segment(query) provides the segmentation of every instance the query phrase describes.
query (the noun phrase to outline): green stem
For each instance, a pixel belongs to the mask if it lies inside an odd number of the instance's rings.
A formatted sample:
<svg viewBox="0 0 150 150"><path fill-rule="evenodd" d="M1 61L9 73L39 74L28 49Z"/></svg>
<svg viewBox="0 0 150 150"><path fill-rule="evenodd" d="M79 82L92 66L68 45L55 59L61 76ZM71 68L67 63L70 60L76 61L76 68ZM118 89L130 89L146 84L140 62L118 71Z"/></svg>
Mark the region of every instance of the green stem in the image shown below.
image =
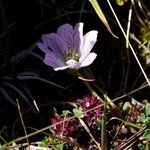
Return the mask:
<svg viewBox="0 0 150 150"><path fill-rule="evenodd" d="M100 89L95 83L94 85L100 93L102 93L104 97L105 100L106 98L107 104L108 104L113 108L117 108L115 104L113 102L102 90L103 89ZM86 86L92 94L94 96L98 98L98 99L102 99L91 86L89 83L90 82L84 81L83 81ZM79 77L83 77L82 76L79 72L77 73Z"/></svg>
<svg viewBox="0 0 150 150"><path fill-rule="evenodd" d="M107 102L107 106L110 106L110 110L112 114L120 118L123 118L121 113L114 103L113 102L102 90L103 89L101 89L95 84L93 84L97 89L101 94L102 92L102 94L104 98L104 100L108 101ZM82 80L86 86L92 94L94 96L98 99L102 100L102 99L91 86L92 85L88 84L90 83L84 80ZM81 74L77 71L76 74L78 77L79 79L79 77L83 78Z"/></svg>
<svg viewBox="0 0 150 150"><path fill-rule="evenodd" d="M107 134L106 123L107 119L106 115L107 109L107 102L105 99L104 110L104 115L102 119L102 123L101 132L101 144L102 150L107 150L108 146L107 145Z"/></svg>
<svg viewBox="0 0 150 150"><path fill-rule="evenodd" d="M114 120L115 119L120 121L124 123L124 125L130 126L138 129L142 129L143 127L139 125L126 121L120 118L114 117L112 117L111 120Z"/></svg>
<svg viewBox="0 0 150 150"><path fill-rule="evenodd" d="M1 136L0 137L0 138L6 145L7 141Z"/></svg>

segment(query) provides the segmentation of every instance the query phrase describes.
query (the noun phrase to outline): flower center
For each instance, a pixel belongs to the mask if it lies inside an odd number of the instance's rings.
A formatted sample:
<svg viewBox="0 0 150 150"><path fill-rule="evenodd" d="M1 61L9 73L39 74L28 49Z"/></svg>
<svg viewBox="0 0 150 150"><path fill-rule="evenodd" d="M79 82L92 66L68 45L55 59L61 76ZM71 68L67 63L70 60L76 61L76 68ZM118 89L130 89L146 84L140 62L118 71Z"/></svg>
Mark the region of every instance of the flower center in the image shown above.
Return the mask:
<svg viewBox="0 0 150 150"><path fill-rule="evenodd" d="M79 54L77 53L74 52L76 51L72 51L67 54L66 55L66 61L67 61L71 59L76 60L74 61L79 61Z"/></svg>

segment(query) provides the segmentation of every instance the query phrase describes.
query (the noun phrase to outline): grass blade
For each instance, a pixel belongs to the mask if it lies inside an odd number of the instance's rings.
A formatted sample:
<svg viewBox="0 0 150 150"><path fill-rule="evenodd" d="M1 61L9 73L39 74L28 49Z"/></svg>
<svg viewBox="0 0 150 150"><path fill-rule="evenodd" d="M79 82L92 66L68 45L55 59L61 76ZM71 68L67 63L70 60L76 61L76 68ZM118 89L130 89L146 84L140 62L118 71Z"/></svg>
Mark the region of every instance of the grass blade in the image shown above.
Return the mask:
<svg viewBox="0 0 150 150"><path fill-rule="evenodd" d="M3 86L4 85L11 88L12 89L19 95L21 96L19 97L23 97L22 98L28 105L32 107L32 106L30 102L23 92L18 88L12 84L8 82L3 82Z"/></svg>
<svg viewBox="0 0 150 150"><path fill-rule="evenodd" d="M42 78L36 76L24 75L17 75L17 78L21 80L38 80L46 83L54 86L62 89L66 89L68 87L64 87L55 83Z"/></svg>
<svg viewBox="0 0 150 150"><path fill-rule="evenodd" d="M92 5L95 11L100 19L106 27L111 34L116 38L118 38L111 30L111 29L107 21L105 16L98 3L97 0L89 0L89 1Z"/></svg>
<svg viewBox="0 0 150 150"><path fill-rule="evenodd" d="M11 102L12 104L16 106L16 104L11 97L10 97L5 89L5 87L4 89L1 85L0 87L0 90L1 92L7 100Z"/></svg>

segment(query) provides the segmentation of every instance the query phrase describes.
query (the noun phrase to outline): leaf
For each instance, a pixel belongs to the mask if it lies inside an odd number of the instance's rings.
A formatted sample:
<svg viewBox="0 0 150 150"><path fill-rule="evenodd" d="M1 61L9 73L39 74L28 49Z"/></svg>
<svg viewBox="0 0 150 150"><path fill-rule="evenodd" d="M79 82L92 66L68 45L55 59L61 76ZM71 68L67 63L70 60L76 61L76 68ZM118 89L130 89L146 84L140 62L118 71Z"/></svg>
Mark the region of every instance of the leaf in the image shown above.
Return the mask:
<svg viewBox="0 0 150 150"><path fill-rule="evenodd" d="M141 114L140 119L140 123L145 124L146 118L145 114L143 114L145 113Z"/></svg>
<svg viewBox="0 0 150 150"><path fill-rule="evenodd" d="M12 89L19 95L20 95L21 99L22 98L31 108L32 106L30 102L24 93L18 88L14 85L8 82L3 81L3 85L4 85Z"/></svg>
<svg viewBox="0 0 150 150"><path fill-rule="evenodd" d="M150 129L146 129L144 135L143 135L146 139L150 140Z"/></svg>
<svg viewBox="0 0 150 150"><path fill-rule="evenodd" d="M64 144L59 144L55 146L54 149L55 150L63 150Z"/></svg>
<svg viewBox="0 0 150 150"><path fill-rule="evenodd" d="M35 99L31 93L31 90L27 87L28 86L22 83L18 84L21 86L23 90L27 93L30 98L34 101Z"/></svg>
<svg viewBox="0 0 150 150"><path fill-rule="evenodd" d="M150 104L148 103L147 102L145 109L145 113L146 117L150 117Z"/></svg>
<svg viewBox="0 0 150 150"><path fill-rule="evenodd" d="M16 77L21 80L38 80L49 84L62 89L66 89L69 87L64 87L55 83L39 77L38 76L26 75L17 75Z"/></svg>
<svg viewBox="0 0 150 150"><path fill-rule="evenodd" d="M62 114L63 112L63 116L68 116L66 115L71 114L71 112L67 110L63 110Z"/></svg>
<svg viewBox="0 0 150 150"><path fill-rule="evenodd" d="M149 127L150 127L150 117L146 117L145 124L146 125Z"/></svg>
<svg viewBox="0 0 150 150"><path fill-rule="evenodd" d="M89 1L92 5L98 16L103 23L111 34L116 38L118 38L116 35L115 36L113 32L112 32L110 27L103 12L102 11L97 1L98 0L89 0Z"/></svg>
<svg viewBox="0 0 150 150"><path fill-rule="evenodd" d="M30 51L31 53L36 46L36 43L27 49L23 50L12 57L12 62L17 63L18 63L27 57L30 53Z"/></svg>
<svg viewBox="0 0 150 150"><path fill-rule="evenodd" d="M117 5L122 6L124 5L125 1L123 0L115 0Z"/></svg>
<svg viewBox="0 0 150 150"><path fill-rule="evenodd" d="M83 118L84 117L84 113L81 107L77 107L79 108L74 108L73 111L74 115L78 118Z"/></svg>
<svg viewBox="0 0 150 150"><path fill-rule="evenodd" d="M5 89L5 87L4 89L1 85L0 87L0 90L1 92L7 100L9 100L13 105L18 106L16 104L11 97L10 97Z"/></svg>
<svg viewBox="0 0 150 150"><path fill-rule="evenodd" d="M125 102L122 109L123 109L124 112L129 112L129 111L131 107L131 106L130 102Z"/></svg>
<svg viewBox="0 0 150 150"><path fill-rule="evenodd" d="M35 71L27 71L21 72L16 75L21 76L35 76L39 77L39 73L38 72L40 71L36 70L37 71L33 70Z"/></svg>
<svg viewBox="0 0 150 150"><path fill-rule="evenodd" d="M147 142L144 150L149 150L150 149L150 145L149 142Z"/></svg>
<svg viewBox="0 0 150 150"><path fill-rule="evenodd" d="M145 148L144 144L139 143L138 146L140 150L145 150Z"/></svg>

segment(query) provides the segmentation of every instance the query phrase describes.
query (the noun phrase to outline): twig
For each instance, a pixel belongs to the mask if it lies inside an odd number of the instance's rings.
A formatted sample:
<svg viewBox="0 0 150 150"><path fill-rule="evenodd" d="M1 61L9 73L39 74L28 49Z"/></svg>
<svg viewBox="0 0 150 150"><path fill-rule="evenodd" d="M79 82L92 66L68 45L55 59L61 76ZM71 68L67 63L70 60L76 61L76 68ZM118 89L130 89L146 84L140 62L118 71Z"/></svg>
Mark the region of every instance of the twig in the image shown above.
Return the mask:
<svg viewBox="0 0 150 150"><path fill-rule="evenodd" d="M143 89L147 87L149 87L149 85L147 84L145 85L140 87L128 93L116 98L112 100L114 102L121 99L126 97L132 94L137 92L138 91Z"/></svg>
<svg viewBox="0 0 150 150"><path fill-rule="evenodd" d="M150 86L150 82L141 64L137 56L136 55L136 54L131 44L130 43L130 42L127 37L127 35L126 35L124 30L115 12L109 0L107 0L107 2L116 20L124 36L127 41L132 52L141 70L149 86Z"/></svg>
<svg viewBox="0 0 150 150"><path fill-rule="evenodd" d="M127 36L126 34L127 38L126 43L126 47L128 50L129 46L129 42L128 44L129 38L130 28L131 24L132 10L132 3L131 1L129 12L128 18L127 31Z"/></svg>
<svg viewBox="0 0 150 150"><path fill-rule="evenodd" d="M29 144L29 141L27 136L27 132L23 119L20 109L20 105L19 104L18 99L16 99L17 103L18 110L21 121L24 131L26 138L27 143Z"/></svg>
<svg viewBox="0 0 150 150"><path fill-rule="evenodd" d="M145 43L145 41L142 45L142 42L134 35L136 34L130 33L130 38L132 39L140 45L139 48L143 47L142 48L146 51L144 52L149 52L149 49L144 45Z"/></svg>
<svg viewBox="0 0 150 150"><path fill-rule="evenodd" d="M144 127L141 129L127 140L128 141L124 141L126 142L122 144L116 149L119 150L127 150L130 146L131 148L131 144L132 146L143 133L144 131L147 127Z"/></svg>
<svg viewBox="0 0 150 150"><path fill-rule="evenodd" d="M81 124L90 136L93 141L94 143L95 141L95 145L96 144L98 149L101 150L102 150L99 143L97 142L91 133L89 129L82 119L79 118L79 120Z"/></svg>

